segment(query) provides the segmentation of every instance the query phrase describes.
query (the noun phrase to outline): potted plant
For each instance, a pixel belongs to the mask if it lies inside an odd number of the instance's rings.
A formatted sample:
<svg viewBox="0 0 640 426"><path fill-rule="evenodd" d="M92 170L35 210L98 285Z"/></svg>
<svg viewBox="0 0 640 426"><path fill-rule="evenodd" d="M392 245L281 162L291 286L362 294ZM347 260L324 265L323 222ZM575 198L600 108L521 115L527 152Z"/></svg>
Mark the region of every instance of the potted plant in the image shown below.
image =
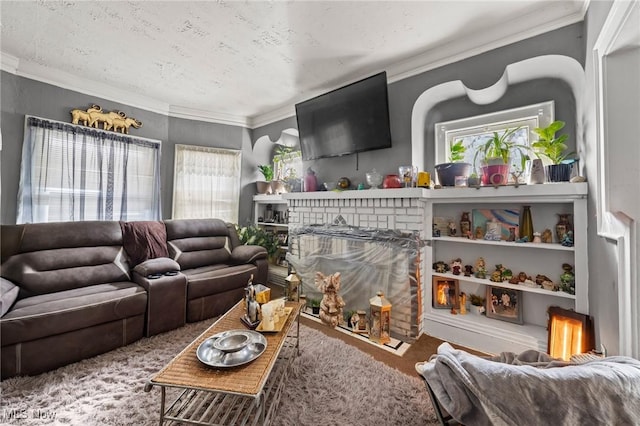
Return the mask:
<svg viewBox="0 0 640 426"><path fill-rule="evenodd" d="M275 256L279 247L279 242L276 234L257 226L250 225L245 227L237 228L238 236L242 244L247 245L258 245L264 247L267 251L270 263L275 263Z"/></svg>
<svg viewBox="0 0 640 426"><path fill-rule="evenodd" d="M309 300L309 305L312 309L312 313L315 315L319 315L321 301L318 299L312 298L310 299Z"/></svg>
<svg viewBox="0 0 640 426"><path fill-rule="evenodd" d="M511 164L511 157L513 152L520 153L521 167L524 171L526 162L529 158L527 154L530 148L528 146L512 141L513 136L522 128L518 127L513 129L506 128L502 133L497 132L493 132L493 136L482 145L477 148L474 157L474 165L477 165L478 156L480 156L482 175L481 180L483 185L505 185L508 181Z"/></svg>
<svg viewBox="0 0 640 426"><path fill-rule="evenodd" d="M565 143L568 137L567 133L556 137L556 132L565 127L565 122L557 120L553 122L548 126L544 128L535 128L533 131L540 137L532 145L533 150L537 155L545 157L551 163L546 166L546 171L547 181L552 182L558 182L569 181L573 164L575 160L570 158L575 155L575 152L567 152L567 146Z"/></svg>
<svg viewBox="0 0 640 426"><path fill-rule="evenodd" d="M445 186L455 186L455 177L460 176L469 177L472 166L470 163L463 162L465 156L466 148L463 143L462 139L455 142L451 141L448 159L449 163L442 163L435 166L436 171L440 185Z"/></svg>
<svg viewBox="0 0 640 426"><path fill-rule="evenodd" d="M473 294L471 294L469 298L470 298L471 308L470 310L472 314L480 315L485 312L485 300L486 299L481 296Z"/></svg>
<svg viewBox="0 0 640 426"><path fill-rule="evenodd" d="M266 194L271 192L271 182L273 178L273 166L269 164L265 165L258 165L258 170L262 173L265 180L256 182L258 194Z"/></svg>

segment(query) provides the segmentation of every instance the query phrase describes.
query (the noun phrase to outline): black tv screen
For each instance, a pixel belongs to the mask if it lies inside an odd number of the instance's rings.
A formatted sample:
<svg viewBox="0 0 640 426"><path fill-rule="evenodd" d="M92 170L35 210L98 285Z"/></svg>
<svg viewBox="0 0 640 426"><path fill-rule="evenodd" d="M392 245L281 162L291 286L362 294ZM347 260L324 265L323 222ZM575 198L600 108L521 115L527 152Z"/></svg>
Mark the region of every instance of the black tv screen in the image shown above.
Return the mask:
<svg viewBox="0 0 640 426"><path fill-rule="evenodd" d="M295 105L300 142L303 160L310 160L356 153L371 150L391 147L386 71L377 74Z"/></svg>

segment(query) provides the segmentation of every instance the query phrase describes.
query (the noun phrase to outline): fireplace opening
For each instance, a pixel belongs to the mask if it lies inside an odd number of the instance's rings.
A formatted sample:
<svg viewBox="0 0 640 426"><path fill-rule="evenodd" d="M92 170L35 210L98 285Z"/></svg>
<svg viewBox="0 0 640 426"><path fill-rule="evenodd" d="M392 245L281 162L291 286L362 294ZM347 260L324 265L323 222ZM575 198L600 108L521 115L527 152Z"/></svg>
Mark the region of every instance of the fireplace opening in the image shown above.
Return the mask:
<svg viewBox="0 0 640 426"><path fill-rule="evenodd" d="M590 316L578 313L572 310L564 309L556 306L548 307L549 322L548 327L548 352L550 356L569 361L572 355L583 354L588 352L594 349L595 344L593 323Z"/></svg>
<svg viewBox="0 0 640 426"><path fill-rule="evenodd" d="M348 324L350 316L359 311L369 312L369 300L381 291L391 304L390 334L392 338L411 343L418 337L421 314L421 300L420 251L422 243L417 234L390 230L328 225L313 225L289 230L290 248L287 259L301 279L301 293L305 294L308 303L319 301L323 296L321 291L316 287L315 280L317 272L327 275L339 273L341 281L340 294L345 304L343 309L345 314L344 323Z"/></svg>

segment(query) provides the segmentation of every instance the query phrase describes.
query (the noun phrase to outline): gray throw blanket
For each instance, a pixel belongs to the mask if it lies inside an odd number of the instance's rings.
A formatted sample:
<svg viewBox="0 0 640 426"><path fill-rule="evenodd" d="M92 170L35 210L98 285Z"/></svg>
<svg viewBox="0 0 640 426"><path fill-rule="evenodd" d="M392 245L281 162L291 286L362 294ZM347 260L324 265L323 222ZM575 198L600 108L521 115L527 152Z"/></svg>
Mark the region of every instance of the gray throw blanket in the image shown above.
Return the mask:
<svg viewBox="0 0 640 426"><path fill-rule="evenodd" d="M491 358L482 358L454 348L447 343L443 343L430 361L416 364L416 369L426 380L443 408L458 421L466 425L626 425L640 425L640 361L626 357L609 357L578 364L571 364L551 359L546 354L536 351L526 351L519 355L507 353Z"/></svg>

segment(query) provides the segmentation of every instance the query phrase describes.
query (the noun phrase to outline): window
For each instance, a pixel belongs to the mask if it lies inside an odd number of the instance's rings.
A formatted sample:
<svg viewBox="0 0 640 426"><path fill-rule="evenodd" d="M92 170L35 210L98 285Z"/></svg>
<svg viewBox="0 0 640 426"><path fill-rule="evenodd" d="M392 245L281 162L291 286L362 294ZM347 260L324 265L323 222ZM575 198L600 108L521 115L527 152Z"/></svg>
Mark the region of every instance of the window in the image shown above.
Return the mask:
<svg viewBox="0 0 640 426"><path fill-rule="evenodd" d="M160 142L76 125L26 116L18 204L17 223L96 220L159 220L161 215L160 192Z"/></svg>
<svg viewBox="0 0 640 426"><path fill-rule="evenodd" d="M507 129L521 128L511 137L514 142L528 146L532 142L529 137L534 136L533 129L537 127L547 127L554 119L554 101L549 101L543 103L487 114L439 123L435 124L436 156L436 164L447 162L450 152L451 143L461 139L466 149L464 161L473 165L475 169L479 168L479 164L474 164L474 157L477 147L482 145L493 136L493 131L501 134ZM512 169L517 170L521 169L521 161L519 152L515 152L511 159Z"/></svg>
<svg viewBox="0 0 640 426"><path fill-rule="evenodd" d="M217 218L227 222L238 223L241 169L241 151L233 150L178 144L175 148L173 207L172 217L176 219L193 218Z"/></svg>

